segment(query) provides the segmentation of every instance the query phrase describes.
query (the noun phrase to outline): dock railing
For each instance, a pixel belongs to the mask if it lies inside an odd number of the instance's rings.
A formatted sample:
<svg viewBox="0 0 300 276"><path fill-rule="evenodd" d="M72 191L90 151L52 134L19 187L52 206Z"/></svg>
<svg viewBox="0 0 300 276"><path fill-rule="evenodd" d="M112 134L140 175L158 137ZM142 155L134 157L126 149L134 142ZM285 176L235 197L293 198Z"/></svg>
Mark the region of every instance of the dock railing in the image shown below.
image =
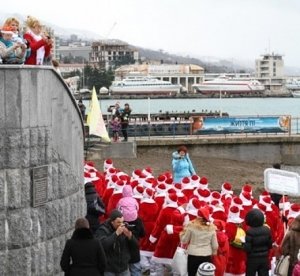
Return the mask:
<svg viewBox="0 0 300 276"><path fill-rule="evenodd" d="M293 117L286 115L282 116L253 116L221 117L207 117L199 119L199 117L192 117L188 120L171 118L167 120L155 120L147 121L136 118L131 119L127 130L129 138L134 140L157 139L174 139L178 138L199 139L203 137L223 137L242 136L246 137L255 136L263 136L267 137L274 136L285 136L300 135L300 117ZM111 131L107 123L108 130L111 136ZM208 126L210 127L203 128L203 126Z"/></svg>

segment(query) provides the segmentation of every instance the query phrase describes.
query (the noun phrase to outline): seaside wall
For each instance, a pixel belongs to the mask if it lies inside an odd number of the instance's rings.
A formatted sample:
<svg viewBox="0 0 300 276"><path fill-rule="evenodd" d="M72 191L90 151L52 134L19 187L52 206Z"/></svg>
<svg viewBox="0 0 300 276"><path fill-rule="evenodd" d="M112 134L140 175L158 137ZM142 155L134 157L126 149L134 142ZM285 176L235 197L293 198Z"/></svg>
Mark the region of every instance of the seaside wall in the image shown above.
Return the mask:
<svg viewBox="0 0 300 276"><path fill-rule="evenodd" d="M300 161L299 157L300 151L300 136L278 136L268 137L264 136L240 137L242 136L216 137L211 136L209 137L202 137L191 139L186 138L153 140L136 140L137 152L152 152L154 153L158 151L168 154L173 151L176 150L179 145L187 145L192 156L221 158L233 160L263 163L280 163L286 165L300 165Z"/></svg>
<svg viewBox="0 0 300 276"><path fill-rule="evenodd" d="M85 215L85 203L83 187L83 124L76 102L61 77L51 67L25 66L1 66L0 66L0 232L0 275L61 275L59 264L61 255L66 239L70 237L76 219Z"/></svg>

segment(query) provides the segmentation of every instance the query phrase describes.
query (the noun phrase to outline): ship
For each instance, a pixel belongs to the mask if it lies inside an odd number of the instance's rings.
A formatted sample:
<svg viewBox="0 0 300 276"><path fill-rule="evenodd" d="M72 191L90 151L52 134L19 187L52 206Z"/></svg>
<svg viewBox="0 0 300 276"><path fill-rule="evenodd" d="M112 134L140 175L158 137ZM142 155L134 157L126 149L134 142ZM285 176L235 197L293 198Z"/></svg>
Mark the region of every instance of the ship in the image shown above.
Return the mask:
<svg viewBox="0 0 300 276"><path fill-rule="evenodd" d="M114 81L109 88L109 93L112 95L145 95L149 96L154 95L165 95L172 96L179 94L182 88L181 84L173 84L169 81L160 80L156 78L149 76L138 74L131 74L127 76L127 77L120 81Z"/></svg>
<svg viewBox="0 0 300 276"><path fill-rule="evenodd" d="M293 91L295 90L300 91L300 80L292 79L288 79L290 80L287 80L285 85L288 90L292 90Z"/></svg>
<svg viewBox="0 0 300 276"><path fill-rule="evenodd" d="M225 76L220 76L212 80L208 80L201 83L192 85L193 89L198 93L208 96L225 94L228 95L249 95L253 94L254 95L261 94L265 91L265 87L258 80L248 79L243 79L229 78Z"/></svg>

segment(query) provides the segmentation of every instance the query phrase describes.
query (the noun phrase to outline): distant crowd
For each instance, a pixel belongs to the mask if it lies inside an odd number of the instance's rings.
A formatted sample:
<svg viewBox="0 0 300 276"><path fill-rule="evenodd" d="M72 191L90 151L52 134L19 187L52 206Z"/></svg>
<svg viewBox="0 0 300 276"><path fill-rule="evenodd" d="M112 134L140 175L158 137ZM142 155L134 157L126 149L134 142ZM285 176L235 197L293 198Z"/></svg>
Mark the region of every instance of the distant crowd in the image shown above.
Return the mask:
<svg viewBox="0 0 300 276"><path fill-rule="evenodd" d="M217 189L211 188L207 177L194 174L175 181L171 172L165 172L155 177L151 168L134 169L131 176L115 167L111 158L104 161L103 171L96 170L94 162L86 162L84 175L87 210L86 217L77 222L76 229L71 239L67 243L62 256L61 265L63 270L71 275L155 275L160 276L167 275L235 275L258 276L274 275L274 262L282 255L289 255L290 259L288 275L299 276L300 266L297 256L300 248L300 204L290 202L288 196L280 196L275 205L270 194L266 190L255 198L252 186L242 182L240 192L233 191L231 183L225 182ZM181 274L176 267L173 259L179 247L187 251L186 274ZM79 274L88 270L89 274ZM90 247L84 241L89 241Z"/></svg>
<svg viewBox="0 0 300 276"><path fill-rule="evenodd" d="M2 26L0 26L0 63L7 64L49 65L52 65L59 70L58 67L59 65L57 61L52 58L53 39L46 29L38 19L31 16L28 16L24 23L24 26L22 27L19 20L15 17L11 17L6 19Z"/></svg>

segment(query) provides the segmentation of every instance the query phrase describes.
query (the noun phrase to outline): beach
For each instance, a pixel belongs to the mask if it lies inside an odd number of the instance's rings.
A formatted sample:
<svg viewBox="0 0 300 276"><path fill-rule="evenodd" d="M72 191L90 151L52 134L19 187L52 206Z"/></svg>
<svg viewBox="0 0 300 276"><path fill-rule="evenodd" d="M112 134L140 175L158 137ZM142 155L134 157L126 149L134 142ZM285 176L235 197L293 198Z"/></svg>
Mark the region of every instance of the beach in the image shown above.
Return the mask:
<svg viewBox="0 0 300 276"><path fill-rule="evenodd" d="M194 157L192 152L190 152L190 156L197 174L202 177L206 177L208 179L209 187L214 190L220 190L222 183L226 182L230 182L238 194L243 184L248 183L252 185L256 197L264 189L264 169L272 167L272 164L260 163L253 162L237 161L226 159L222 159L215 157ZM114 166L119 169L130 175L134 169L142 169L146 167L152 168L155 177L167 171L172 171L171 162L171 152L169 155L162 153L155 153L155 154L140 150L138 150L137 158L113 158ZM97 170L103 171L103 165L104 159L94 160Z"/></svg>

